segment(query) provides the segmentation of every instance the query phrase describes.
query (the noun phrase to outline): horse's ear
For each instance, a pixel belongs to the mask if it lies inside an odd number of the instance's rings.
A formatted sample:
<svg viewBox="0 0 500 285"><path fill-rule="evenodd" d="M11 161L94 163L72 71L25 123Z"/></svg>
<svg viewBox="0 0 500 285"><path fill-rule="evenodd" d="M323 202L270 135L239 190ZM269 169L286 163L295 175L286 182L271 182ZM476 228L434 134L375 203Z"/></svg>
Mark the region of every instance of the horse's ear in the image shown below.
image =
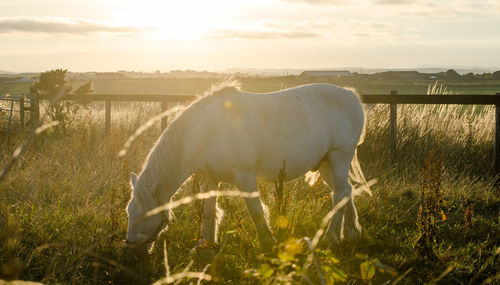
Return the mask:
<svg viewBox="0 0 500 285"><path fill-rule="evenodd" d="M131 181L132 185L137 185L137 181L138 181L137 175L133 172L131 174Z"/></svg>

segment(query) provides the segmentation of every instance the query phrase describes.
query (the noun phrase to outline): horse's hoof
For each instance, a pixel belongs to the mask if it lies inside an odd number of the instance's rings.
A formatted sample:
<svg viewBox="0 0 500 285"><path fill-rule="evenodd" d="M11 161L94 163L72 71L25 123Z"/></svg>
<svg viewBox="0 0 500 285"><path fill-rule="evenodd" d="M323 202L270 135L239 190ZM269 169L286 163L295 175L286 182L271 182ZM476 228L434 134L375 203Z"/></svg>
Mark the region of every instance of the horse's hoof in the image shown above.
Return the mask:
<svg viewBox="0 0 500 285"><path fill-rule="evenodd" d="M275 238L274 237L270 237L270 238L260 240L259 242L263 253L265 254L270 253L274 250L277 245L277 242Z"/></svg>
<svg viewBox="0 0 500 285"><path fill-rule="evenodd" d="M207 240L201 239L200 241L199 239L198 245L191 249L190 253L193 255L200 253L198 252L209 251L218 251L218 244Z"/></svg>
<svg viewBox="0 0 500 285"><path fill-rule="evenodd" d="M199 270L203 270L206 265L212 262L216 255L217 255L218 249L218 245L215 243L204 240L200 240L198 245L192 249L191 250L191 255L196 262L197 268Z"/></svg>
<svg viewBox="0 0 500 285"><path fill-rule="evenodd" d="M262 252L265 255L272 255L272 254L274 251L274 249L276 245L272 244L274 245L269 245L261 246Z"/></svg>
<svg viewBox="0 0 500 285"><path fill-rule="evenodd" d="M361 228L351 228L345 227L344 230L344 235L346 240L353 241L358 240L360 237L361 239Z"/></svg>
<svg viewBox="0 0 500 285"><path fill-rule="evenodd" d="M320 246L332 249L338 247L339 247L342 242L342 239L334 235L330 234L326 234L321 238L320 242Z"/></svg>

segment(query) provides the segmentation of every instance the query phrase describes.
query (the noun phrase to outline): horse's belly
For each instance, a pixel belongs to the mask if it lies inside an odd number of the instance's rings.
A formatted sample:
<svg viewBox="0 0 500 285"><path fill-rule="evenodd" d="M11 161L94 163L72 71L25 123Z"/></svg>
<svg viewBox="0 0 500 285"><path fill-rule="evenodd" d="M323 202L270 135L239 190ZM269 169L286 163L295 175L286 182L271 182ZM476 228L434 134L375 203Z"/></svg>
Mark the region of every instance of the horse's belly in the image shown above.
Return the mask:
<svg viewBox="0 0 500 285"><path fill-rule="evenodd" d="M321 162L322 156L316 155L316 156L307 158L299 159L285 159L281 161L270 161L260 164L256 170L256 177L260 180L271 182L277 181L281 171L283 170L285 175L285 181L292 180L303 175L312 169L316 166Z"/></svg>
<svg viewBox="0 0 500 285"><path fill-rule="evenodd" d="M223 181L229 182L240 172L255 173L257 179L270 182L277 181L281 170L284 170L286 181L294 179L303 175L320 164L328 150L327 146L318 146L315 148L306 148L301 151L292 151L288 152L283 149L277 149L273 153L269 152L259 155L259 151L252 149L242 150L236 154L230 151L217 153L210 152L209 157L206 161L207 170L219 179Z"/></svg>
<svg viewBox="0 0 500 285"><path fill-rule="evenodd" d="M330 141L326 134L321 130L309 130L304 130L293 135L285 136L281 140L280 138L268 139L276 144L270 145L264 144L260 151L260 158L256 167L256 173L258 178L265 180L269 180L276 181L281 170L284 170L287 181L301 176L312 169L318 166L330 148Z"/></svg>

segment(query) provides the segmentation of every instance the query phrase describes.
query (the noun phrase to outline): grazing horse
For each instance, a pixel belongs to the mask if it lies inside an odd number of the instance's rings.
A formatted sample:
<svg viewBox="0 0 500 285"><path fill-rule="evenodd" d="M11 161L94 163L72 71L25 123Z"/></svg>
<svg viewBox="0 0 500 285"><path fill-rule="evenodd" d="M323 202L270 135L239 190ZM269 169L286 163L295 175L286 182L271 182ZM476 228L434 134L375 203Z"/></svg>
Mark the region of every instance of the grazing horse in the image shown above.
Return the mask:
<svg viewBox="0 0 500 285"><path fill-rule="evenodd" d="M333 216L324 237L328 241L334 242L359 236L361 229L353 199L352 187L348 179L350 167L364 179L357 159L356 150L364 135L365 115L359 97L352 91L328 84L311 84L265 94L254 94L241 91L236 81L226 81L193 102L168 126L150 152L140 174L131 176L132 197L127 207L129 221L126 241L130 244L150 244L167 224L169 216L168 210L148 217L143 214L168 202L184 182L193 174L201 174L206 178L200 191L216 190L219 182L225 182L235 185L242 192L253 193L258 191L257 180L274 181L286 161L286 179L290 180L303 175L309 171L319 171L321 177L335 190L332 196L334 205L345 197L349 198L347 204ZM270 250L275 242L266 217L267 210L257 195L245 195L244 200L257 231L259 242L264 251ZM217 197L212 196L204 201L201 240L217 243L217 228L223 213L217 206Z"/></svg>

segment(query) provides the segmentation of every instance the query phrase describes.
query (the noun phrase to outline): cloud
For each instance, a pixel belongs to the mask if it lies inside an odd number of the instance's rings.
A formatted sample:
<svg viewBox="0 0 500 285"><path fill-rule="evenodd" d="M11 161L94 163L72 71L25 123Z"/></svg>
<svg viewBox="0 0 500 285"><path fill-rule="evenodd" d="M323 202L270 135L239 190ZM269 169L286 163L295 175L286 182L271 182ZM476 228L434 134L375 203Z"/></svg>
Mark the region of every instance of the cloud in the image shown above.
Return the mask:
<svg viewBox="0 0 500 285"><path fill-rule="evenodd" d="M128 26L118 26L109 24L104 22L100 22L82 19L68 19L56 18L52 19L44 18L0 18L0 34L11 33L35 33L42 34L77 35L102 34L108 34L125 35L138 34L142 32L140 29Z"/></svg>
<svg viewBox="0 0 500 285"><path fill-rule="evenodd" d="M490 0L489 3L488 3L494 12L500 12L500 0Z"/></svg>
<svg viewBox="0 0 500 285"><path fill-rule="evenodd" d="M389 5L394 5L411 4L415 2L416 1L408 0L376 0L372 1L376 4Z"/></svg>
<svg viewBox="0 0 500 285"><path fill-rule="evenodd" d="M398 16L418 18L429 18L440 19L440 20L467 16L476 17L479 15L484 15L485 12L490 12L494 9L496 1L500 2L500 0L484 0L480 1L474 0L459 0L441 1L443 2L432 0L371 0L371 4L380 12L384 15L388 14L396 17Z"/></svg>
<svg viewBox="0 0 500 285"><path fill-rule="evenodd" d="M282 2L286 2L301 3L313 5L322 4L328 4L332 5L341 4L345 4L350 3L346 0L281 0Z"/></svg>
<svg viewBox="0 0 500 285"><path fill-rule="evenodd" d="M370 17L401 17L422 18L443 19L458 18L466 16L473 18L486 14L492 14L497 15L500 11L500 0L449 0L445 1L427 0L276 0L282 3L293 4L291 3L305 4L313 9L315 8L319 11L329 11L331 8L335 11L340 9L344 12L349 15L363 14L367 11L371 12Z"/></svg>
<svg viewBox="0 0 500 285"><path fill-rule="evenodd" d="M220 30L216 30L212 32L207 35L208 38L225 39L231 38L236 39L292 39L315 38L323 37L322 35L310 32L286 31L268 31L262 30L258 31L246 30L232 30L228 29L226 30L222 29Z"/></svg>
<svg viewBox="0 0 500 285"><path fill-rule="evenodd" d="M332 40L344 42L363 40L405 40L414 39L418 36L411 29L386 21L360 20L323 19L294 21L270 19L265 19L256 22L238 23L232 23L229 28L222 28L213 30L204 36L208 38L223 39L247 39L251 40L258 39L319 39Z"/></svg>
<svg viewBox="0 0 500 285"><path fill-rule="evenodd" d="M209 38L244 39L289 39L320 38L326 35L319 29L313 29L321 24L320 22L314 23L307 21L302 21L294 22L269 19L268 19L247 23L237 23L230 26L238 28L222 28L214 30L205 35Z"/></svg>

